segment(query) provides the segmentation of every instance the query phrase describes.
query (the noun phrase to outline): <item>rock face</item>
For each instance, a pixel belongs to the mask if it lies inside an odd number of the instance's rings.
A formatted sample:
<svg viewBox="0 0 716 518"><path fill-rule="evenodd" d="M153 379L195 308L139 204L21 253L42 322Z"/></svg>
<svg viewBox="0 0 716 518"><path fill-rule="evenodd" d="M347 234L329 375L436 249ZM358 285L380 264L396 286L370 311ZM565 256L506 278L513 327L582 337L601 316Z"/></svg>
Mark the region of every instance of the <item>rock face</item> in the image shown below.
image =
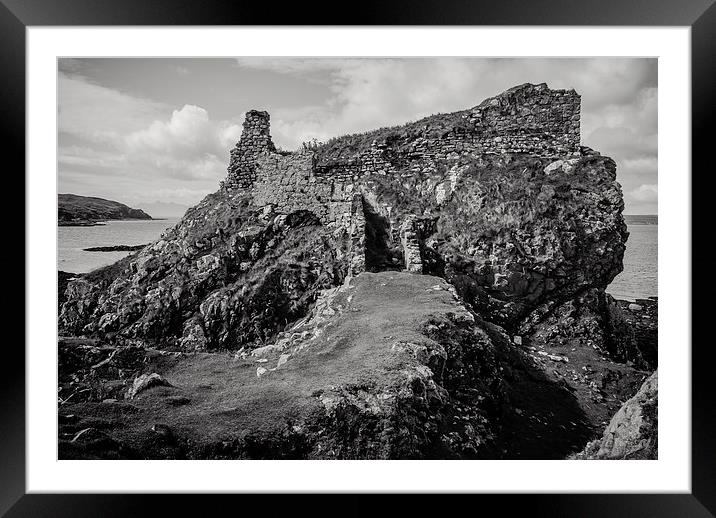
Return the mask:
<svg viewBox="0 0 716 518"><path fill-rule="evenodd" d="M627 401L614 416L606 429L602 438L589 443L583 452L574 457L580 459L658 459L658 374L656 370L645 382L636 395Z"/></svg>
<svg viewBox="0 0 716 518"><path fill-rule="evenodd" d="M400 229L404 221L416 213L436 219L434 234L422 236L419 245L422 256L433 256L431 273L445 276L474 308L492 320L511 329L542 303L549 301L567 301L589 288L603 289L622 269L622 260L627 232L621 214L623 206L620 187L615 180L615 166L611 159L588 155L574 159L574 169L569 173L546 175L543 168L551 162L540 158L520 156L489 156L457 162L445 172L427 171L413 177L370 175L362 180L364 200L372 206L372 212L383 216L387 230L387 255L401 259L407 251L400 249L401 239L391 237L392 229ZM436 197L434 187L452 182L456 185L449 198Z"/></svg>
<svg viewBox="0 0 716 518"><path fill-rule="evenodd" d="M248 111L240 142L233 148L226 181L158 240L120 262L68 282L59 316L60 333L102 342L104 347L173 351L179 356L161 355L162 365L151 359L140 369L102 369L121 378L111 390L92 381L83 404L95 404L96 395L117 400L150 365L171 384L139 393L129 404L148 420L112 438L116 455L212 458L431 458L436 457L561 458L580 449L643 381L643 369L655 369L656 345L634 334L635 321L648 330L654 311L630 310L607 296L603 290L621 270L627 234L614 160L579 145L579 96L574 92L527 84L516 87L465 111L433 116L407 125L342 137L289 154L274 148L267 112ZM211 430L159 435L178 441L157 450L143 446L143 434L162 418L171 429L203 422L208 407L218 408L223 423ZM241 394L236 394L234 371L224 373L227 353L241 372ZM69 347L72 366L87 354L95 361L103 355L90 347L81 354ZM155 409L156 404L172 406L170 414ZM77 440L67 456L79 455ZM83 369L77 379L94 380ZM245 430L241 437L227 430Z"/></svg>
<svg viewBox="0 0 716 518"><path fill-rule="evenodd" d="M224 187L190 211L180 223L159 240L107 274L88 276L84 283L101 276L104 282L73 288L83 299L69 298L60 315L61 330L86 334L109 333L175 343L191 348L237 347L245 343L267 340L293 319L301 317L319 289L339 285L347 274L403 268L442 276L454 285L470 306L492 321L512 329L537 306L548 301L565 302L589 288L602 289L621 271L626 229L621 214L623 203L613 161L578 146L579 98L573 91L552 91L544 85L522 85L463 112L437 116L397 128L347 137L293 154L277 153L271 141L266 112L248 112L243 135L233 152Z"/></svg>
<svg viewBox="0 0 716 518"><path fill-rule="evenodd" d="M537 347L567 347L592 348L614 360L632 365L639 369L652 370L657 367L657 304L655 300L644 301L649 310L633 310L628 303L615 300L601 289L593 288L562 304L552 301L540 306L522 321L518 333L526 339L525 344Z"/></svg>
<svg viewBox="0 0 716 518"><path fill-rule="evenodd" d="M58 219L60 223L85 222L108 220L137 219L152 219L150 215L139 209L132 208L119 202L93 197L88 197L71 194L58 194Z"/></svg>
<svg viewBox="0 0 716 518"><path fill-rule="evenodd" d="M243 343L261 341L270 337L290 322L303 316L319 290L340 284L348 271L343 261L345 242L323 231L315 216L305 211L259 219L260 214L247 212L245 199L227 196L220 192L190 210L176 227L166 232L162 238L111 267L96 271L80 280L70 282L60 316L60 327L65 333L98 336L119 336L144 339L163 347L181 346L185 349L239 348Z"/></svg>

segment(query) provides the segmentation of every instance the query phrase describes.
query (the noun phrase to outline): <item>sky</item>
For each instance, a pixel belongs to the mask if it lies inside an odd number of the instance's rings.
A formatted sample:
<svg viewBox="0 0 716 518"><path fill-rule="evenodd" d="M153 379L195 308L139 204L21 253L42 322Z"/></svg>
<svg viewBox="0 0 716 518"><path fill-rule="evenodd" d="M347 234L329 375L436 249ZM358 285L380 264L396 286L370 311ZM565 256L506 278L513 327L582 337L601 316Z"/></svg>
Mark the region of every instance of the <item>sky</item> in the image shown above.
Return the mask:
<svg viewBox="0 0 716 518"><path fill-rule="evenodd" d="M470 108L508 88L524 83L546 83L552 88L573 88L582 96L581 143L615 159L618 179L624 192L626 214L657 214L657 59L645 58L437 58L157 58L59 59L58 64L58 192L103 197L147 210L153 216L177 216L216 189L226 173L230 151L240 136L244 113L251 109L267 110L271 115L271 132L275 145L289 151L314 138L322 142L334 136L401 124L429 115Z"/></svg>

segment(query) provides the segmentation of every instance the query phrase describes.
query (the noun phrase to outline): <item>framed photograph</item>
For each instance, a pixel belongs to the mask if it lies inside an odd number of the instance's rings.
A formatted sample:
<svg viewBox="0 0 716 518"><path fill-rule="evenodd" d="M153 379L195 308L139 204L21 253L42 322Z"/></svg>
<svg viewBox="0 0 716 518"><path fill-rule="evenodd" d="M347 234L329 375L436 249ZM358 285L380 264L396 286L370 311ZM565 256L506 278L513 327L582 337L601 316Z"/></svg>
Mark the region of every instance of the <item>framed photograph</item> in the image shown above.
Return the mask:
<svg viewBox="0 0 716 518"><path fill-rule="evenodd" d="M366 6L349 27L292 12L212 2L192 6L170 2L2 2L4 136L26 176L25 351L11 351L13 369L4 380L0 511L10 516L136 514L145 493L349 493L353 514L371 512L374 493L465 493L545 516L712 516L716 511L709 345L692 338L692 223L700 221L692 198L693 171L706 168L707 128L713 113L715 8L710 1L643 6L638 2L538 2L529 5Z"/></svg>

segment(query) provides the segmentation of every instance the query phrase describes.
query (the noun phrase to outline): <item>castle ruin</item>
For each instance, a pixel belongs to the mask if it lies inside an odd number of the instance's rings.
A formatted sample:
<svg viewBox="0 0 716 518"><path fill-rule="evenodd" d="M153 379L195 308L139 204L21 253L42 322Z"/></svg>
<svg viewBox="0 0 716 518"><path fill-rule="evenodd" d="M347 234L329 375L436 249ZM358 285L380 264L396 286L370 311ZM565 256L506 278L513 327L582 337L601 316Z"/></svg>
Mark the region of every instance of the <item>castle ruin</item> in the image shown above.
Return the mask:
<svg viewBox="0 0 716 518"><path fill-rule="evenodd" d="M456 182L454 166L463 158L477 158L487 155L521 154L553 159L580 155L580 96L573 90L550 90L545 83L534 85L528 83L510 89L468 110L431 116L402 126L337 138L314 148L308 147L292 153L277 151L270 137L270 116L266 111L247 111L240 140L232 151L227 176L222 185L224 190L251 195L253 205L270 213L285 214L298 210L308 210L316 214L325 226L349 231L356 246L363 242L365 219L360 180L370 175L425 175L442 167L454 172L449 181L434 186L436 199L448 197ZM396 230L396 239L405 242L406 269L419 272L421 268L415 230L406 227ZM356 273L365 267L361 252L356 252L353 262ZM390 213L390 208L381 207L381 211Z"/></svg>

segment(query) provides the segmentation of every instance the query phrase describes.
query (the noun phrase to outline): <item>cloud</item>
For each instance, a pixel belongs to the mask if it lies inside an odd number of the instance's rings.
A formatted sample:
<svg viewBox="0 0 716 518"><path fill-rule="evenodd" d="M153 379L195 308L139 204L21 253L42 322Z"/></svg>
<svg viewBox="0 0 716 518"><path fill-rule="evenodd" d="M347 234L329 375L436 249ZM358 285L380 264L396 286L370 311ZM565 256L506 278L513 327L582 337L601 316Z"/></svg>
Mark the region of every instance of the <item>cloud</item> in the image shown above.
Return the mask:
<svg viewBox="0 0 716 518"><path fill-rule="evenodd" d="M656 148L656 59L602 58L584 59L442 58L354 59L319 58L243 58L237 61L241 68L250 68L303 77L319 77L330 85L331 96L321 105L302 111L294 109L277 110L273 115L272 128L277 143L282 147L295 148L310 138L326 139L346 133L359 132L378 127L399 124L436 113L454 111L477 105L483 100L517 84L547 82L551 88L574 88L582 95L583 137L606 154L632 155L631 145L642 155L654 153Z"/></svg>
<svg viewBox="0 0 716 518"><path fill-rule="evenodd" d="M58 71L63 72L69 74L75 74L79 73L84 70L87 66L85 61L79 59L71 58L58 58Z"/></svg>
<svg viewBox="0 0 716 518"><path fill-rule="evenodd" d="M633 190L628 193L634 200L641 202L654 202L654 203L658 201L658 186L655 184L644 184Z"/></svg>
<svg viewBox="0 0 716 518"><path fill-rule="evenodd" d="M194 204L199 200L216 190L215 188L200 188L198 189L183 187L177 188L163 188L149 189L130 197L130 200L137 204L158 203L176 203L186 208Z"/></svg>
<svg viewBox="0 0 716 518"><path fill-rule="evenodd" d="M236 59L237 65L242 68L265 70L283 74L295 74L299 75L312 74L318 71L326 71L333 72L348 67L356 65L361 59L352 58L348 59L344 58L314 58L288 57L284 58L280 57L241 57Z"/></svg>
<svg viewBox="0 0 716 518"><path fill-rule="evenodd" d="M233 122L211 120L207 111L199 106L189 105L173 110L168 118L165 114L168 110L164 104L131 96L115 90L91 83L81 77L71 77L60 74L60 109L59 130L79 138L86 145L60 146L58 160L61 168L72 167L79 172L86 171L104 176L113 175L151 175L158 179L166 177L188 180L211 179L217 182L225 173L229 151L240 137L241 126Z"/></svg>
<svg viewBox="0 0 716 518"><path fill-rule="evenodd" d="M58 79L58 130L85 139L96 142L110 142L129 132L137 130L167 111L167 106L162 103L125 94L117 90L95 84L80 76L70 76L60 71Z"/></svg>
<svg viewBox="0 0 716 518"><path fill-rule="evenodd" d="M66 169L62 174L60 191L89 196L97 196L122 202L135 207L141 205L159 202L168 203L177 203L187 207L195 204L208 194L216 190L215 181L207 182L194 182L187 187L185 183L179 184L166 179L158 179L153 176L129 176L121 174L107 178L103 176L91 175L72 169Z"/></svg>
<svg viewBox="0 0 716 518"><path fill-rule="evenodd" d="M629 127L619 126L600 126L590 133L583 141L590 146L611 156L638 157L655 157L658 150L658 138L657 134L648 134L640 133Z"/></svg>
<svg viewBox="0 0 716 518"><path fill-rule="evenodd" d="M126 164L126 156L111 150L103 150L85 146L78 146L60 146L58 150L58 163L64 166L86 167L94 170L104 168L116 168Z"/></svg>
<svg viewBox="0 0 716 518"><path fill-rule="evenodd" d="M206 109L193 105L185 105L180 109L174 110L169 120L155 120L148 127L125 136L123 140L123 147L131 165L141 170L152 169L162 174L176 178L191 179L220 179L225 173L230 149L240 137L241 129L240 125L225 121L212 121Z"/></svg>
<svg viewBox="0 0 716 518"><path fill-rule="evenodd" d="M59 98L61 143L58 150L58 163L61 190L86 195L97 195L133 203L172 202L192 205L217 187L220 179L225 176L230 150L240 137L241 125L229 120L213 120L203 107L187 104L173 110L163 103L137 97L93 83L80 76L70 76L61 73Z"/></svg>
<svg viewBox="0 0 716 518"><path fill-rule="evenodd" d="M132 133L126 136L125 140L128 150L133 153L157 152L174 156L194 157L198 154L210 154L219 155L227 152L227 146L232 145L240 137L241 127L237 124L232 124L225 121L211 122L208 112L199 106L191 105L185 105L180 109L174 110L169 120L155 120L146 128Z"/></svg>
<svg viewBox="0 0 716 518"><path fill-rule="evenodd" d="M158 182L168 181L172 189L181 188L181 182L192 182L192 189L214 188L225 174L229 151L241 135L241 108L250 89L242 90L244 78L247 85L265 84L262 101L271 112L274 143L286 149L299 149L301 142L315 138L324 141L335 136L403 123L436 113L466 109L517 84L546 82L551 88L573 88L582 95L582 143L616 159L618 176L629 203L650 203L630 194L644 185L656 185L657 157L657 94L656 59L603 58L583 59L538 58L437 58L241 58L232 69L238 82L211 86L215 99L194 102L177 104L154 101L104 86L79 74L90 73L91 66L83 62L68 62L60 72L60 132L75 139L60 148L60 169L87 175L93 170L98 177L154 178L154 189ZM196 74L176 79L190 69L172 65L162 69L171 77L166 84L171 89L171 81L182 80L182 95L191 84L205 92L206 87ZM274 87L288 81L283 76L291 76L289 82L296 95L287 95L285 89ZM217 102L224 95L232 101Z"/></svg>

